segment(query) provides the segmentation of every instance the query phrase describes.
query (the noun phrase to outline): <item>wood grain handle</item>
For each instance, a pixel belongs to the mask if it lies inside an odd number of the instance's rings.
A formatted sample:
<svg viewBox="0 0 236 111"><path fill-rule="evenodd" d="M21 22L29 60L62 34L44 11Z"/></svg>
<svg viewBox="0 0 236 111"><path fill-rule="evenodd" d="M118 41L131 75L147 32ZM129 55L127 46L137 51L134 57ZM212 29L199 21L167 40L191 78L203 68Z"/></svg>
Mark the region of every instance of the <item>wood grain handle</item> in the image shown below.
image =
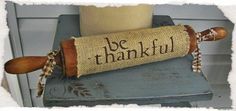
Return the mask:
<svg viewBox="0 0 236 111"><path fill-rule="evenodd" d="M13 59L5 63L5 71L12 74L21 74L26 73L37 70L43 67L46 61L47 61L47 57L45 56L29 56L25 57L21 57Z"/></svg>
<svg viewBox="0 0 236 111"><path fill-rule="evenodd" d="M26 57L21 57L10 60L9 61L5 63L4 67L6 72L13 74L22 74L34 71L40 69L42 69L44 66L47 60L47 56L24 56ZM62 66L61 59L61 55L59 52L57 56L56 54L55 60L57 64L57 65Z"/></svg>
<svg viewBox="0 0 236 111"><path fill-rule="evenodd" d="M195 33L193 29L190 26L186 25L185 26L186 28L190 38L190 48L188 54L190 54L196 49L197 45L197 34L202 40L203 41L214 41L218 40L223 39L227 36L228 33L226 29L222 27L215 27L205 30L201 32Z"/></svg>
<svg viewBox="0 0 236 111"><path fill-rule="evenodd" d="M201 32L200 33L201 36L199 37L202 37L203 41L214 41L222 39L226 37L228 33L226 29L222 27L215 27L208 29Z"/></svg>

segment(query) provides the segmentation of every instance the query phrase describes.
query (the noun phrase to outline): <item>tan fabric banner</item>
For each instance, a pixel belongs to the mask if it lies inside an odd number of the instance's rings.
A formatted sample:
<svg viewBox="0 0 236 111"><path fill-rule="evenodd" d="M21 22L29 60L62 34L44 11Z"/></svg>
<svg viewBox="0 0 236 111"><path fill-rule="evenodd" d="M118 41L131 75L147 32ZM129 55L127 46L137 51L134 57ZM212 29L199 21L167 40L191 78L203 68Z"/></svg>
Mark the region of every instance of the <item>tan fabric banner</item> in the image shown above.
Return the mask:
<svg viewBox="0 0 236 111"><path fill-rule="evenodd" d="M190 42L188 34L184 26L166 26L164 27L138 30L134 31L123 32L107 34L94 36L90 36L75 38L75 43L77 54L77 64L78 76L90 74L117 69L148 63L164 60L177 57L181 57L187 54L189 50L189 46Z"/></svg>

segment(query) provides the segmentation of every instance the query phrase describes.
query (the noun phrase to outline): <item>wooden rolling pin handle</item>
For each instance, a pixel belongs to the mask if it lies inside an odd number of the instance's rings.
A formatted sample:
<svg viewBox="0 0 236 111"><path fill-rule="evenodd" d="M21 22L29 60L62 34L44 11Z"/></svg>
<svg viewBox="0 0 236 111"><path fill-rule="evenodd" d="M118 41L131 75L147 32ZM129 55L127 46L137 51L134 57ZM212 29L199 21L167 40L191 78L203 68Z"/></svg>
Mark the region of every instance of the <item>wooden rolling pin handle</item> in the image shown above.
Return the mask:
<svg viewBox="0 0 236 111"><path fill-rule="evenodd" d="M186 28L190 38L190 48L188 54L190 54L196 49L197 45L197 37L198 35L201 40L202 38L202 41L214 41L222 39L226 37L228 33L227 32L225 28L221 27L215 27L205 30L201 32L195 33L193 29L190 26L186 25L185 26Z"/></svg>
<svg viewBox="0 0 236 111"><path fill-rule="evenodd" d="M47 56L27 56L25 57L21 57L10 60L9 61L5 63L4 67L6 72L13 74L22 74L34 71L40 69L42 69L44 66L47 60ZM60 52L55 58L57 65L60 65L61 67L61 62L60 55L61 57Z"/></svg>
<svg viewBox="0 0 236 111"><path fill-rule="evenodd" d="M5 71L12 74L21 74L29 72L40 69L41 68L42 68L47 60L47 57L45 56L29 56L25 57L21 57L17 58L11 60L6 63L5 64Z"/></svg>
<svg viewBox="0 0 236 111"><path fill-rule="evenodd" d="M212 28L211 28L201 32L200 33L201 36L200 36L203 40L204 41L214 41L222 39L226 37L227 36L227 32L225 28L221 27L214 27Z"/></svg>

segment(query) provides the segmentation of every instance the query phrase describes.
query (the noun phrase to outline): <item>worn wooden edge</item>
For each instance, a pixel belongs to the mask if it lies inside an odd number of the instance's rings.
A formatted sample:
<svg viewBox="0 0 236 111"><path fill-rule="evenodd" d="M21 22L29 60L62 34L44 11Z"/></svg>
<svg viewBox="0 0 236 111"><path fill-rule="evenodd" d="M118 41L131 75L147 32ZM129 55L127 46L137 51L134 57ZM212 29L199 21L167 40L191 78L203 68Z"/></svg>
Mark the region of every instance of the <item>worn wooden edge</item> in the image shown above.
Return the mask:
<svg viewBox="0 0 236 111"><path fill-rule="evenodd" d="M70 99L66 100L63 98L44 98L44 104L46 107L61 106L68 107L72 105L70 104L74 104L77 103L77 105L83 105L91 107L97 105L110 105L115 103L120 104L124 104L124 106L128 102L131 104L145 105L156 104L170 103L170 102L167 101L172 101L171 103L183 102L187 102L185 101L191 102L195 102L193 101L189 101L189 99L196 98L198 99L195 101L203 101L208 100L213 98L213 92L211 91L205 91L207 92L194 94L188 95L178 96L174 98L173 96L162 96L158 98L152 98L147 97L143 98L137 98L121 99L123 98L117 99L119 98L113 99L108 99L110 98L104 99L84 100L74 99ZM166 100L167 99L169 100Z"/></svg>
<svg viewBox="0 0 236 111"><path fill-rule="evenodd" d="M61 51L62 57L65 59L63 60L62 58L62 63L64 64L63 67L64 72L66 76L70 77L78 75L77 74L77 56L76 49L74 43L74 39L68 39L70 40L65 40L61 42L61 49L62 53Z"/></svg>
<svg viewBox="0 0 236 111"><path fill-rule="evenodd" d="M192 27L188 25L184 25L185 29L186 27L186 31L187 31L190 38L189 50L188 54L190 54L196 49L197 45L197 39L195 33L195 32Z"/></svg>

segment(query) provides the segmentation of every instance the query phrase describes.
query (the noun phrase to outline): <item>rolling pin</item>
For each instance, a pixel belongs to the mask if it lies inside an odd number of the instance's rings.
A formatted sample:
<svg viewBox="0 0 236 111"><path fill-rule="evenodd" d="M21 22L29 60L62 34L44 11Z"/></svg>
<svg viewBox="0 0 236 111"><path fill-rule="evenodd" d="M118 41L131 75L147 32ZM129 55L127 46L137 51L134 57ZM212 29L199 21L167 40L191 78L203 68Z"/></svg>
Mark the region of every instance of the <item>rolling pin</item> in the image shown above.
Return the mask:
<svg viewBox="0 0 236 111"><path fill-rule="evenodd" d="M5 63L5 71L12 74L21 74L26 73L47 67L45 64L48 62L53 61L52 63L58 65L62 67L65 75L69 77L74 76L80 77L81 75L85 75L92 74L100 72L107 71L149 63L159 61L165 60L178 57L182 57L188 54L196 53L194 54L199 57L199 51L198 44L202 41L213 41L225 38L228 32L222 27L217 27L211 28L201 32L196 33L190 26L186 25L178 25L176 26L165 26L157 28L152 28L137 30L103 34L104 35L96 35L76 38L72 38L67 40L62 41L60 45L61 50L54 54L51 59L47 56L29 56L16 58L9 61ZM195 58L193 64L200 61L199 58Z"/></svg>

